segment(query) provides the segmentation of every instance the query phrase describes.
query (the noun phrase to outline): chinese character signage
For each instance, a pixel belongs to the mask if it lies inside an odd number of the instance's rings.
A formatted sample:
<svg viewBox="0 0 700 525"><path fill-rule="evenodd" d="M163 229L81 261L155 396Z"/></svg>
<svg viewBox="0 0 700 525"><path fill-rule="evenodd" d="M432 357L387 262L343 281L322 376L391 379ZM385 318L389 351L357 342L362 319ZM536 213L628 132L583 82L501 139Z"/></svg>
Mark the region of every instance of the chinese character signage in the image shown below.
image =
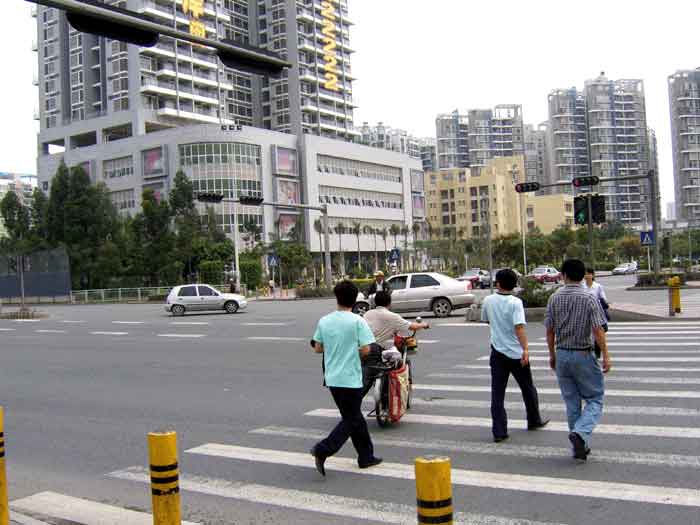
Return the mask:
<svg viewBox="0 0 700 525"><path fill-rule="evenodd" d="M205 24L198 19L204 15L204 0L183 0L183 13L191 15L190 24L190 33L194 36L205 38L206 36L206 29Z"/></svg>
<svg viewBox="0 0 700 525"><path fill-rule="evenodd" d="M339 72L337 68L336 37L337 33L336 22L337 17L336 13L335 4L336 0L326 0L321 3L322 8L321 13L323 23L322 32L323 36L322 40L324 44L323 51L325 76L324 88L333 91L339 91L338 82L338 78Z"/></svg>

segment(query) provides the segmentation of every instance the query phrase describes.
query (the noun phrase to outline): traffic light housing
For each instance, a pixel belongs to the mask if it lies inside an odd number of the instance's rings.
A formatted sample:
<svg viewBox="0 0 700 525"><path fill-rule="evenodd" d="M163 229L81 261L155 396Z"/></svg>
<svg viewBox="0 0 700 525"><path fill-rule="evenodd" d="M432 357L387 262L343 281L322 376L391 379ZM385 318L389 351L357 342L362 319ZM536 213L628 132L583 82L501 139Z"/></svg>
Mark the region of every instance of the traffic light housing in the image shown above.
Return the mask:
<svg viewBox="0 0 700 525"><path fill-rule="evenodd" d="M574 198L574 218L575 224L579 225L583 225L588 224L588 208L587 197L579 196Z"/></svg>
<svg viewBox="0 0 700 525"><path fill-rule="evenodd" d="M240 195L239 198L239 203L244 205L259 206L264 202L263 197L254 196L248 195Z"/></svg>
<svg viewBox="0 0 700 525"><path fill-rule="evenodd" d="M519 183L515 185L515 191L518 193L525 193L538 191L540 188L540 184L537 182L527 182L523 183Z"/></svg>
<svg viewBox="0 0 700 525"><path fill-rule="evenodd" d="M671 238L668 234L664 234L662 241L662 251L665 253L669 253L671 248Z"/></svg>
<svg viewBox="0 0 700 525"><path fill-rule="evenodd" d="M600 195L596 195L591 197L592 201L591 203L592 207L592 219L593 223L598 224L602 224L606 222L606 216L605 197Z"/></svg>
<svg viewBox="0 0 700 525"><path fill-rule="evenodd" d="M599 177L595 176L586 176L582 177L578 177L574 178L572 182L574 187L584 187L591 186L599 184Z"/></svg>
<svg viewBox="0 0 700 525"><path fill-rule="evenodd" d="M223 194L213 193L197 193L197 200L201 202L212 203L220 203L224 198Z"/></svg>

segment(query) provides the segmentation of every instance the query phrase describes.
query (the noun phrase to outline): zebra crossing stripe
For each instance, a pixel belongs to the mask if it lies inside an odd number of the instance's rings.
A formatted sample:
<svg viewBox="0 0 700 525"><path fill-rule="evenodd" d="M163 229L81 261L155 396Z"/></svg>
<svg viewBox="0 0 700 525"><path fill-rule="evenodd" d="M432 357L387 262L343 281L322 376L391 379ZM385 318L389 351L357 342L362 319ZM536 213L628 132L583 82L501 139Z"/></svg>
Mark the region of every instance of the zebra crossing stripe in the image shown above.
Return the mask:
<svg viewBox="0 0 700 525"><path fill-rule="evenodd" d="M149 514L64 495L46 491L11 502L10 507L15 509L44 517L53 523L57 520L62 520L78 524L121 525L127 524L132 525L153 525L153 517ZM192 525L197 524L182 521L183 524Z"/></svg>
<svg viewBox="0 0 700 525"><path fill-rule="evenodd" d="M506 443L497 444L493 443L444 440L436 440L431 437L424 440L408 440L395 437L385 438L380 435L373 435L372 440L375 445L433 451L535 458L558 458L570 455L570 448L518 445ZM689 456L670 454L645 453L622 450L597 450L589 458L589 462L621 464L629 464L691 468L700 469L700 456ZM304 428L270 426L250 431L250 434L275 436L308 440L319 440L327 436L327 431Z"/></svg>
<svg viewBox="0 0 700 525"><path fill-rule="evenodd" d="M629 357L625 356L619 357L615 357L613 350L613 360L615 363L620 362L634 362L641 363L645 362L658 363L672 362L677 363L686 363L690 362L695 363L700 363L700 357L669 357L662 355L646 357ZM530 357L530 362L548 362L549 360L548 356L541 356L535 355ZM481 361L488 360L490 356L484 356L477 359ZM612 344L613 348L617 345ZM642 345L645 346L654 346L652 345ZM626 346L633 346L630 344Z"/></svg>
<svg viewBox="0 0 700 525"><path fill-rule="evenodd" d="M651 350L648 349L644 350L615 350L614 355L633 355L637 354L646 355L677 355L700 355L700 349L696 350L669 350L665 349L659 350ZM548 350L529 350L529 353L533 355L544 354L548 355ZM608 342L610 346L615 346L615 341L609 341ZM648 339L644 340L648 342Z"/></svg>
<svg viewBox="0 0 700 525"><path fill-rule="evenodd" d="M700 368L688 367L634 367L616 366L614 371L623 372L700 372ZM490 370L490 365L457 365L452 368L459 369ZM547 366L531 366L531 370L542 371L550 371L551 369Z"/></svg>
<svg viewBox="0 0 700 525"><path fill-rule="evenodd" d="M491 472L453 468L451 472L453 485L517 491L532 493L585 497L613 500L677 506L700 507L700 491L693 489L566 478L515 474L511 473ZM237 460L315 469L313 460L308 453L290 452L277 450L210 443L190 449L187 453ZM414 465L386 462L370 469L359 470L355 459L338 457L331 457L326 462L326 472L347 472L359 475L407 480L414 481Z"/></svg>
<svg viewBox="0 0 700 525"><path fill-rule="evenodd" d="M383 502L294 489L283 489L277 487L196 476L181 476L180 483L181 489L186 491L261 504L267 506L271 505L284 508L382 523L407 525L416 523L415 506ZM474 525L555 525L535 521L469 513L455 513L455 523ZM107 474L112 478L145 483L149 482L148 471L142 467L132 467ZM305 455L308 463L309 456Z"/></svg>
<svg viewBox="0 0 700 525"><path fill-rule="evenodd" d="M606 403L604 409L605 414L654 416L665 417L700 417L700 409L668 407L664 406L644 406L610 405ZM484 400L429 398L425 399L414 396L411 401L412 406L426 406L456 408L467 408L490 409L490 401ZM565 412L565 405L561 403L538 403L541 409L548 412ZM522 411L524 403L520 402L504 402L505 408ZM373 407L374 400L365 401Z"/></svg>
<svg viewBox="0 0 700 525"><path fill-rule="evenodd" d="M662 341L662 338L657 341L649 341L649 338L646 338L646 341L640 342L618 342L611 338L610 346L615 347L627 346L640 347L658 347ZM696 342L674 342L673 345L683 347L687 346L690 347L700 347L700 344ZM533 347L546 347L548 343L544 342L534 342L529 344L529 346Z"/></svg>
<svg viewBox="0 0 700 525"><path fill-rule="evenodd" d="M617 376L609 374L605 377L605 382L619 382L643 384L679 385L700 385L700 378L674 377L638 377L622 375L623 376ZM473 379L485 381L491 381L490 375L484 374L452 373L431 373L426 377L457 379ZM557 377L552 373L546 376L540 375L532 377L537 382L557 381Z"/></svg>
<svg viewBox="0 0 700 525"><path fill-rule="evenodd" d="M693 399L700 399L700 391L674 391L622 390L606 389L605 393L606 397L631 397L654 398ZM455 385L435 384L413 384L413 390L428 390L458 392L491 392L490 386ZM561 396L559 388L538 388L538 394L543 395L552 395ZM508 392L518 392L520 391L511 387Z"/></svg>
<svg viewBox="0 0 700 525"><path fill-rule="evenodd" d="M604 434L634 436L676 438L683 439L687 438L694 439L700 438L700 428L659 426L621 425L601 424L595 428L596 434ZM402 417L402 422L433 425L492 428L492 418L433 415L408 413ZM304 415L313 417L336 418L340 417L338 410L334 409L315 409ZM568 423L552 421L540 431L546 432L569 432ZM511 419L508 424L514 427L527 428L527 420Z"/></svg>

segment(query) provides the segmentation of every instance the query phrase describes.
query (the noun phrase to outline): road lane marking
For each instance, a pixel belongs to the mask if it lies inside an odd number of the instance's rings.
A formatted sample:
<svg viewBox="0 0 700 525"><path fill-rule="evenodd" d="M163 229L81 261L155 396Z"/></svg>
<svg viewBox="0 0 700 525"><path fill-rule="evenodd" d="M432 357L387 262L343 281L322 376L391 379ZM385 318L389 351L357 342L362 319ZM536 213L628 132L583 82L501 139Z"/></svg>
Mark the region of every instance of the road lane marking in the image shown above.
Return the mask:
<svg viewBox="0 0 700 525"><path fill-rule="evenodd" d="M605 382L622 382L642 384L681 385L700 385L700 378L674 377L645 377L617 376L609 374L605 376ZM427 377L450 379L473 379L487 381L491 380L490 374L448 373L430 373ZM557 377L552 371L551 375L543 376L545 375L534 376L533 378L536 382L557 381Z"/></svg>
<svg viewBox="0 0 700 525"><path fill-rule="evenodd" d="M46 329L42 330L37 330L34 332L38 333L57 334L63 334L68 333L64 330L57 330L49 329Z"/></svg>
<svg viewBox="0 0 700 525"><path fill-rule="evenodd" d="M171 325L208 325L211 323L207 322L189 322L182 321L178 322L174 322L168 323Z"/></svg>
<svg viewBox="0 0 700 525"><path fill-rule="evenodd" d="M700 349L696 350L671 350L667 349L657 350L650 350L616 350L613 355L636 354L648 355L652 354L656 355L671 354L691 354L700 355ZM530 354L548 354L548 350L530 350ZM608 345L614 345L615 341L608 340Z"/></svg>
<svg viewBox="0 0 700 525"><path fill-rule="evenodd" d="M12 524L16 523L20 525L51 525L49 523L35 519L31 517L21 514L13 510L12 515Z"/></svg>
<svg viewBox="0 0 700 525"><path fill-rule="evenodd" d="M609 335L649 335L656 336L665 337L673 335L696 335L700 334L700 331L682 330L649 331L615 330L610 329L608 332Z"/></svg>
<svg viewBox="0 0 700 525"><path fill-rule="evenodd" d="M115 336L119 336L128 335L128 332L121 332L101 331L94 331L89 333L92 335L102 335Z"/></svg>
<svg viewBox="0 0 700 525"><path fill-rule="evenodd" d="M0 331L4 332L15 331L17 330L13 328L0 328Z"/></svg>
<svg viewBox="0 0 700 525"><path fill-rule="evenodd" d="M700 418L700 409L678 408L663 406L623 406L610 405L606 403L604 409L604 414L657 416L662 417L693 417ZM411 400L412 406L425 406L457 408L467 408L490 409L491 402L484 400L432 398L425 399L414 396ZM538 403L542 410L565 413L565 405L562 403ZM505 402L505 408L521 411L525 408L521 400L517 402ZM367 403L374 407L374 401L368 399Z"/></svg>
<svg viewBox="0 0 700 525"><path fill-rule="evenodd" d="M431 326L438 327L471 327L488 328L489 325L486 323L437 323Z"/></svg>
<svg viewBox="0 0 700 525"><path fill-rule="evenodd" d="M618 342L614 340L609 341L610 346L621 347L653 347L658 348L663 342L663 340L651 341L647 338L645 342ZM689 347L696 347L700 348L700 343L696 342L674 342L672 346ZM546 347L548 343L544 342L529 343L531 344L528 346L541 347Z"/></svg>
<svg viewBox="0 0 700 525"><path fill-rule="evenodd" d="M137 325L144 324L144 321L112 321L112 324L131 325Z"/></svg>
<svg viewBox="0 0 700 525"><path fill-rule="evenodd" d="M606 389L605 393L606 397L630 397L653 398L694 399L700 399L700 391L659 391L637 390L614 390ZM414 384L412 389L419 390L450 391L451 392L491 392L491 386L452 385L436 384ZM562 392L557 388L538 388L538 394L547 395L555 395L560 396ZM519 389L511 388L506 391L514 393L520 393Z"/></svg>
<svg viewBox="0 0 700 525"><path fill-rule="evenodd" d="M202 338L207 336L204 334L157 334L157 337L174 338Z"/></svg>
<svg viewBox="0 0 700 525"><path fill-rule="evenodd" d="M642 362L659 363L671 362L680 363L687 363L691 362L696 363L700 362L700 357L668 357L661 355L653 357L615 357L615 352L612 352L613 360L614 363L623 362L631 362L644 363ZM549 358L546 356L539 356L535 355L530 357L530 362L548 362ZM484 356L477 359L481 361L489 360L491 356ZM651 355L654 352L650 352Z"/></svg>
<svg viewBox="0 0 700 525"><path fill-rule="evenodd" d="M686 367L635 367L615 366L615 371L626 372L700 372L700 368ZM452 368L461 369L490 370L490 365L457 365ZM547 366L531 366L531 370L544 371L550 371L551 369Z"/></svg>
<svg viewBox="0 0 700 525"><path fill-rule="evenodd" d="M10 507L22 511L49 517L53 520L63 520L75 523L110 525L152 525L153 517L149 514L64 495L52 492L43 492L11 502Z"/></svg>
<svg viewBox="0 0 700 525"><path fill-rule="evenodd" d="M417 339L417 341L420 347L420 344L436 344L440 343L440 340L431 340L421 339Z"/></svg>
<svg viewBox="0 0 700 525"><path fill-rule="evenodd" d="M180 475L180 486L182 490L225 498L245 501L268 506L272 506L374 522L402 525L416 524L415 506L340 496L329 494L240 482L198 476ZM454 516L456 524L485 525L555 525L535 521L469 513L456 512ZM136 466L107 474L112 478L143 483L150 483L149 473L144 467Z"/></svg>
<svg viewBox="0 0 700 525"><path fill-rule="evenodd" d="M451 472L453 485L517 491L521 492L583 497L678 506L700 507L700 491L692 489L624 483L597 481L569 478L523 475L511 473L477 471L453 468ZM291 452L211 443L188 450L188 453L238 460L315 469L313 460L308 453ZM386 462L370 469L359 470L355 458L332 457L326 460L326 471L345 472L367 476L400 479L413 482L415 476L414 465Z"/></svg>
<svg viewBox="0 0 700 525"><path fill-rule="evenodd" d="M62 323L70 324L74 324L85 323L85 321L83 320L63 320Z"/></svg>
<svg viewBox="0 0 700 525"><path fill-rule="evenodd" d="M35 322L39 322L42 320L40 319L15 319L12 321L20 323L30 322L28 323Z"/></svg>
<svg viewBox="0 0 700 525"><path fill-rule="evenodd" d="M244 322L246 323L241 323L242 326L288 326L292 323L280 322Z"/></svg>
<svg viewBox="0 0 700 525"><path fill-rule="evenodd" d="M407 440L396 437L384 438L373 434L372 439L373 443L390 447L396 446L413 449L474 454L538 458L558 458L571 455L571 447L563 448L526 445L518 445L506 443L501 444L477 442L442 440L437 440L431 437L424 440ZM589 456L588 462L623 464L629 464L691 468L700 469L700 456L632 452L623 450L617 451L611 451L596 449L595 453ZM270 426L249 431L252 434L314 440L319 440L327 437L327 431L303 428Z"/></svg>
<svg viewBox="0 0 700 525"><path fill-rule="evenodd" d="M289 337L285 337L263 336L257 337L247 337L246 340L261 341L307 341L311 338Z"/></svg>
<svg viewBox="0 0 700 525"><path fill-rule="evenodd" d="M618 328L627 327L688 327L700 327L700 323L691 321L675 321L671 322L613 322L609 323L610 327Z"/></svg>
<svg viewBox="0 0 700 525"><path fill-rule="evenodd" d="M596 434L604 434L633 436L700 439L700 428L659 426L623 425L601 424L596 426L595 430ZM446 426L492 428L493 422L491 418L455 416L449 416L408 413L401 418L403 422L429 425ZM339 411L335 409L318 409L306 412L305 416L331 418L340 418ZM551 421L548 425L540 430L546 432L570 432L567 422ZM509 426L527 428L527 420L509 419Z"/></svg>

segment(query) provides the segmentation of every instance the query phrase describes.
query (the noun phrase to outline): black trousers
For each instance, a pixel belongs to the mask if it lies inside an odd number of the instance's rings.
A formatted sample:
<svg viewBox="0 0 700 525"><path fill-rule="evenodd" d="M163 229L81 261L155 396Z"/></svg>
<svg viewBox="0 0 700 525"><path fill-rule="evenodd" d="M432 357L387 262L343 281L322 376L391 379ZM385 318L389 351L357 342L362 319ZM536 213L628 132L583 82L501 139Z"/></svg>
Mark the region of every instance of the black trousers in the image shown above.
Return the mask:
<svg viewBox="0 0 700 525"><path fill-rule="evenodd" d="M328 387L340 412L342 419L332 431L329 436L316 445L316 452L325 456L331 456L338 452L350 437L358 455L358 463L362 465L367 463L374 458L373 446L365 418L361 410L363 394L363 388Z"/></svg>
<svg viewBox="0 0 700 525"><path fill-rule="evenodd" d="M522 366L520 360L510 358L492 348L490 359L490 364L492 380L492 397L491 401L492 429L494 437L504 437L508 434L507 423L507 416L504 405L505 396L509 375L513 375L521 390L527 414L528 426L538 426L541 422L537 390L534 385L530 365Z"/></svg>

